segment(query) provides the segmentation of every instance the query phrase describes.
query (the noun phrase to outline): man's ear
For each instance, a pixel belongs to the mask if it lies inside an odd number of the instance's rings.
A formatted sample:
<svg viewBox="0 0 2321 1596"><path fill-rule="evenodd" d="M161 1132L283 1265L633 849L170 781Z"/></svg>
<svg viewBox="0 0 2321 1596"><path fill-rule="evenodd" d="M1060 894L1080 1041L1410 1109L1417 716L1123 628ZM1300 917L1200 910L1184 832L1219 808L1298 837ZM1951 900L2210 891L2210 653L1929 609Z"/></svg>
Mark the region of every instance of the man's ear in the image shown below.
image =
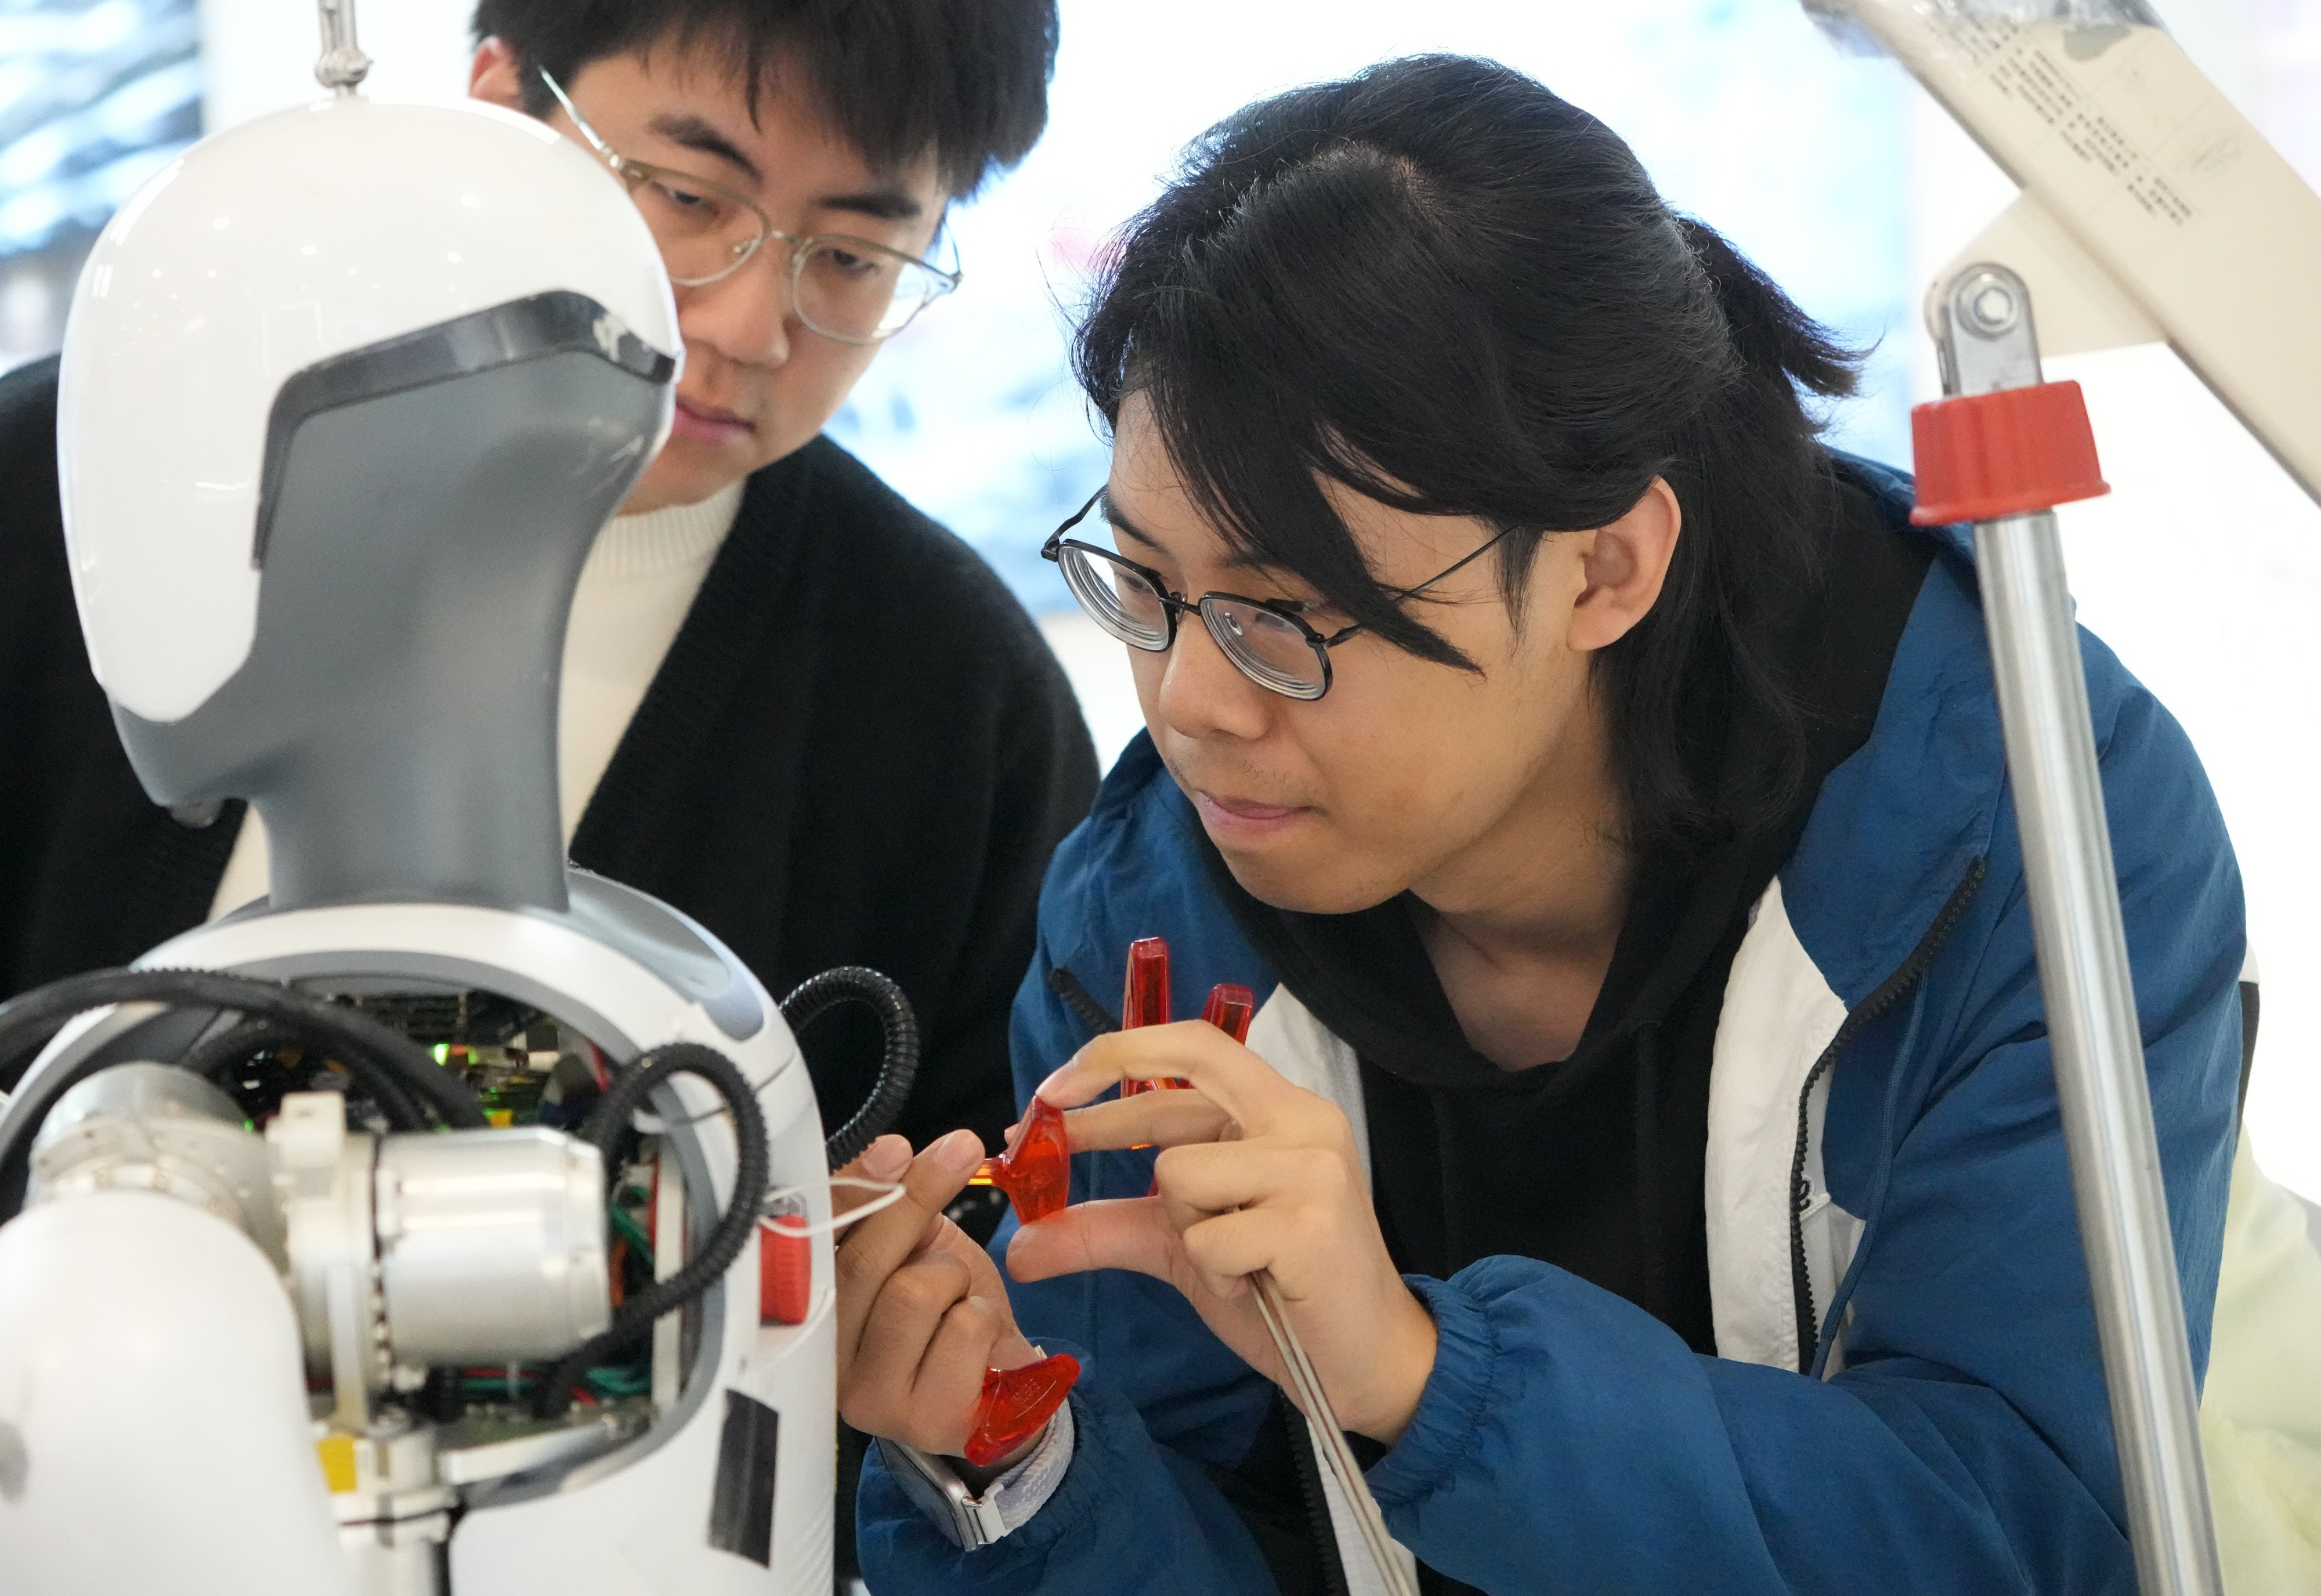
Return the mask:
<svg viewBox="0 0 2321 1596"><path fill-rule="evenodd" d="M523 109L523 70L513 50L496 35L481 41L471 65L469 95L520 113Z"/></svg>
<svg viewBox="0 0 2321 1596"><path fill-rule="evenodd" d="M1624 516L1588 535L1588 548L1582 558L1585 586L1574 603L1569 638L1572 648L1590 651L1603 648L1621 639L1648 613L1660 596L1681 529L1681 510L1673 491L1663 478L1655 477L1637 502Z"/></svg>

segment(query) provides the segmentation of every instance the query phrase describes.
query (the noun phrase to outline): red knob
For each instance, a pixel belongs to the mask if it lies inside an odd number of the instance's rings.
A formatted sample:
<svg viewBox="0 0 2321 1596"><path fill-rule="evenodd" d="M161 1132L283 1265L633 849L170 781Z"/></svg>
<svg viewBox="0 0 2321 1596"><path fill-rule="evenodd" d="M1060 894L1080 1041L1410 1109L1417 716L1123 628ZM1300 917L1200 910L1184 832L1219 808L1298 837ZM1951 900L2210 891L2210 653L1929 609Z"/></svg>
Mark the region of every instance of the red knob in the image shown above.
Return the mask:
<svg viewBox="0 0 2321 1596"><path fill-rule="evenodd" d="M1948 399L1915 407L1912 413L1917 505L1910 519L1920 526L1988 521L2041 510L2107 494L2080 384L2065 381Z"/></svg>
<svg viewBox="0 0 2321 1596"><path fill-rule="evenodd" d="M1124 1029L1170 1023L1170 955L1165 939L1147 938L1132 942L1128 952L1123 1003L1122 1026ZM1121 1096L1135 1095L1173 1083L1131 1079L1122 1082Z"/></svg>
<svg viewBox="0 0 2321 1596"><path fill-rule="evenodd" d="M760 1322L796 1326L806 1321L811 1303L812 1249L804 1213L783 1212L760 1220Z"/></svg>

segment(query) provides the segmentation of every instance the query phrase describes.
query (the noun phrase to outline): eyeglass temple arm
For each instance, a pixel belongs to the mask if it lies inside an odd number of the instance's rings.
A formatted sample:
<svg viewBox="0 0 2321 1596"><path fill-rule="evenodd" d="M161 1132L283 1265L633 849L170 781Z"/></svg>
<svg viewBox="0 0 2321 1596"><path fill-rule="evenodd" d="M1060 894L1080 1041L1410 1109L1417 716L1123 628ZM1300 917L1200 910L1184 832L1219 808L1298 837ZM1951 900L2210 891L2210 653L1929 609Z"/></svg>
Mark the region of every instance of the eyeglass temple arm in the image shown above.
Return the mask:
<svg viewBox="0 0 2321 1596"><path fill-rule="evenodd" d="M592 150L618 170L623 164L620 157L605 142L574 104L558 81L544 67L535 65L533 69Z"/></svg>
<svg viewBox="0 0 2321 1596"><path fill-rule="evenodd" d="M1391 594L1388 602L1397 602L1415 596L1435 585L1483 556L1518 529L1511 526L1503 530L1490 540L1447 568L1416 585ZM1366 630L1365 623L1355 622L1318 639L1324 648L1333 648Z"/></svg>
<svg viewBox="0 0 2321 1596"><path fill-rule="evenodd" d="M1450 567L1415 586L1404 589L1390 595L1391 600L1397 601L1414 596L1435 585L1481 558L1517 530L1518 527L1511 525L1503 529L1493 537Z"/></svg>

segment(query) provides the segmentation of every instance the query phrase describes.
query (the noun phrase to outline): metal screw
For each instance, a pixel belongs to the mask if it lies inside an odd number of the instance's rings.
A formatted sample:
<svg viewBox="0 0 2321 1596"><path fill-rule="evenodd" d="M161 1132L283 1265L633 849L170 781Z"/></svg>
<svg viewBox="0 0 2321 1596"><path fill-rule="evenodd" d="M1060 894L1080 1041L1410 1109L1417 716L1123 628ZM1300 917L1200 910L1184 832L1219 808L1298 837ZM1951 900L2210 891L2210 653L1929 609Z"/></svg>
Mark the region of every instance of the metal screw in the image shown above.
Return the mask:
<svg viewBox="0 0 2321 1596"><path fill-rule="evenodd" d="M2016 296L2006 284L1988 276L1976 277L1962 286L1957 300L1962 318L1974 332L1991 338L2011 330L2020 319L2021 308Z"/></svg>

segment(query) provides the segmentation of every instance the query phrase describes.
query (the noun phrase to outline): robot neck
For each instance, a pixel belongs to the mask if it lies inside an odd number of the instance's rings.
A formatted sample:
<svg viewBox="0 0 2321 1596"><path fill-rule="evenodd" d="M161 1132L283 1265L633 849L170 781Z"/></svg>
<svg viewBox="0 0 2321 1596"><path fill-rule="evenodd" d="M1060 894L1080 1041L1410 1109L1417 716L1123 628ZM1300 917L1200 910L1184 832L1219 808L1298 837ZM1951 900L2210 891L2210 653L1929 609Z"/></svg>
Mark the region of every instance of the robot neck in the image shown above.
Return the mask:
<svg viewBox="0 0 2321 1596"><path fill-rule="evenodd" d="M344 719L316 729L276 779L255 787L251 802L266 820L269 839L270 903L278 910L355 902L446 901L508 908L567 906L566 865L560 829L554 730L561 639L570 583L547 574L531 588L561 585L562 595L530 590L509 570L468 585L467 600L431 612L413 633L410 649L354 684Z"/></svg>
<svg viewBox="0 0 2321 1596"><path fill-rule="evenodd" d="M156 725L115 706L124 741L149 791L163 802L241 795L254 803L270 831L271 905L278 910L362 902L441 901L563 910L568 894L557 787L555 731L561 648L570 598L593 539L645 463L669 403L666 385L576 349L321 411L298 424L262 523L262 580L256 639L244 666L186 721Z"/></svg>

